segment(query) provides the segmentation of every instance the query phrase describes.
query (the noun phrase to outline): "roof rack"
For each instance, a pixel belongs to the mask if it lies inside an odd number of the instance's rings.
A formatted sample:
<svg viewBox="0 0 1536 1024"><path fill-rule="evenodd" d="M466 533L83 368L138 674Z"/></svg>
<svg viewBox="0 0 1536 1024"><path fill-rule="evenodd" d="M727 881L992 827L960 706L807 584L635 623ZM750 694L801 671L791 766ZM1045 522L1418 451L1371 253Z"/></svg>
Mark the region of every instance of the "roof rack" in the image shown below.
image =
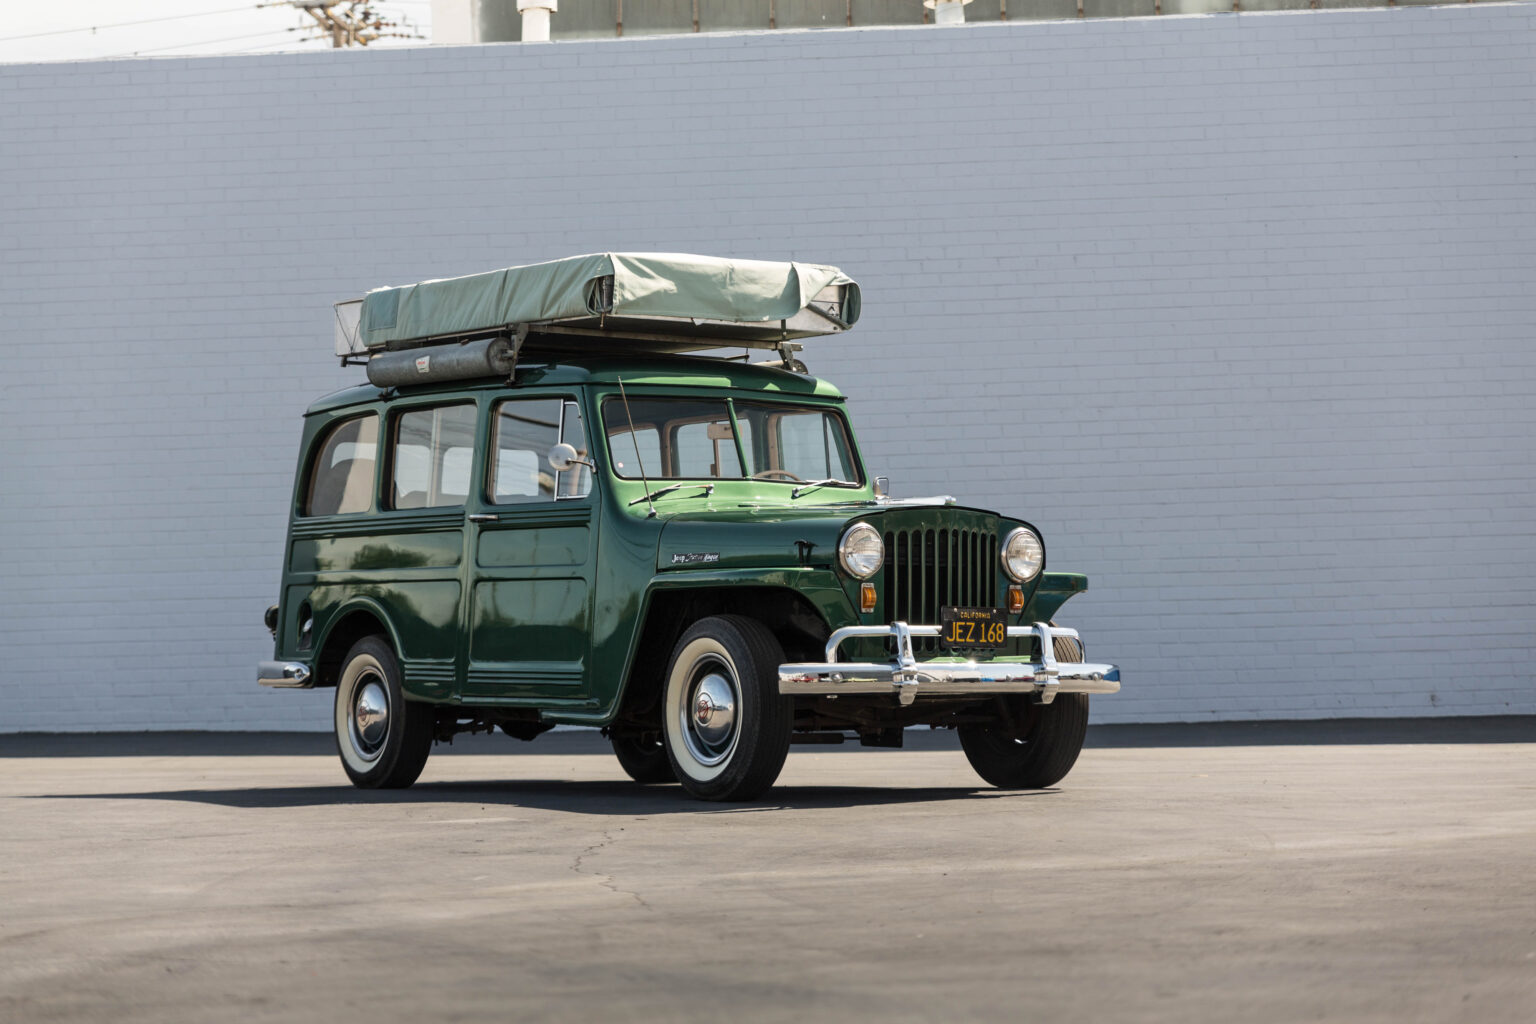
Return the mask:
<svg viewBox="0 0 1536 1024"><path fill-rule="evenodd" d="M363 299L336 303L335 351L344 363L367 362L370 380L381 386L514 372L518 360L536 356L551 360L574 355L695 353L724 348L776 349L785 367L805 371L794 355L802 338L840 334L853 326L861 311L858 285L836 267L804 263L732 260L690 255L605 253L369 292Z"/></svg>

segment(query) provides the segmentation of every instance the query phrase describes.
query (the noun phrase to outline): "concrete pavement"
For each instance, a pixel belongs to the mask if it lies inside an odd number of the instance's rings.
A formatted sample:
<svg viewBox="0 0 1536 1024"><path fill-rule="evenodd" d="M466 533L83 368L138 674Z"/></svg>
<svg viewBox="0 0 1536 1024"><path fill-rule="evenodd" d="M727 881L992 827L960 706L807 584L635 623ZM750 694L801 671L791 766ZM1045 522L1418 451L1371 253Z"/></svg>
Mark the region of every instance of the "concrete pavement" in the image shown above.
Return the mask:
<svg viewBox="0 0 1536 1024"><path fill-rule="evenodd" d="M1007 794L983 788L959 752L939 743L903 752L796 747L778 788L757 805L704 805L685 799L677 788L640 789L587 739L499 740L464 756L435 756L415 789L390 795L347 788L334 756L307 753L56 755L0 741L0 1021L802 1021L807 1019L1141 1021L1531 1021L1536 1003L1536 742L1393 742L1365 737L1320 745L1099 744L1055 791Z"/></svg>

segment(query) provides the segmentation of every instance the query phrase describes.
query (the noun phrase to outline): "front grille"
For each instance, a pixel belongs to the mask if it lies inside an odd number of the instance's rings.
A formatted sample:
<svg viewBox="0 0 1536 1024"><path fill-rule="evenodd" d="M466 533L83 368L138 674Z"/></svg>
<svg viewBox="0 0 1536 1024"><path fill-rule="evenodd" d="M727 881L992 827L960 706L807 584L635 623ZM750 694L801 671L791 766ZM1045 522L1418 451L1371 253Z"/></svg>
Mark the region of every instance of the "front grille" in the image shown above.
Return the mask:
<svg viewBox="0 0 1536 1024"><path fill-rule="evenodd" d="M997 605L998 541L995 530L959 529L896 530L885 532L884 595L885 621L904 621L910 624L937 625L941 606L988 607ZM937 638L913 638L914 652L931 653L937 649Z"/></svg>

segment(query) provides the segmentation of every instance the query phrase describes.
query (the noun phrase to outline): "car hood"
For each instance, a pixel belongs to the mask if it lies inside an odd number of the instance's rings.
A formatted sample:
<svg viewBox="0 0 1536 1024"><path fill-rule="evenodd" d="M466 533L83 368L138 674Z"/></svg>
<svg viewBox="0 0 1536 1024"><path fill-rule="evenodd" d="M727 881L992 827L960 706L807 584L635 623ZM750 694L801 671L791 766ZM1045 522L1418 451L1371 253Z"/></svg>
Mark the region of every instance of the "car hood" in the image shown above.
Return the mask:
<svg viewBox="0 0 1536 1024"><path fill-rule="evenodd" d="M949 505L939 506L883 505L865 502L797 506L757 504L699 508L669 516L658 541L657 571L803 567L832 568L837 561L837 542L849 523L863 519L881 530L996 523L999 517L991 511Z"/></svg>

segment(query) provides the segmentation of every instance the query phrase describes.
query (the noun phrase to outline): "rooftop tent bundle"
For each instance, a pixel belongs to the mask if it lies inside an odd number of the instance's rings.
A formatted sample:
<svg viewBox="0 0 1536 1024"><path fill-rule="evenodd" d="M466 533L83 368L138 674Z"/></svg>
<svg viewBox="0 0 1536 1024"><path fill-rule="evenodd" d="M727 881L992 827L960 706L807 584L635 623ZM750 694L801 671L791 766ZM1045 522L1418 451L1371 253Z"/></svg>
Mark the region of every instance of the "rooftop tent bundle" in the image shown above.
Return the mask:
<svg viewBox="0 0 1536 1024"><path fill-rule="evenodd" d="M456 376L508 372L520 357L588 353L679 353L731 347L778 349L788 363L793 340L842 333L856 322L860 309L859 285L836 267L808 263L726 259L682 254L601 253L441 280L375 289L361 299L337 303L336 354L345 359L364 358L394 385L429 372L434 361L459 367ZM432 352L386 359L389 354L451 344L463 348L445 360Z"/></svg>

